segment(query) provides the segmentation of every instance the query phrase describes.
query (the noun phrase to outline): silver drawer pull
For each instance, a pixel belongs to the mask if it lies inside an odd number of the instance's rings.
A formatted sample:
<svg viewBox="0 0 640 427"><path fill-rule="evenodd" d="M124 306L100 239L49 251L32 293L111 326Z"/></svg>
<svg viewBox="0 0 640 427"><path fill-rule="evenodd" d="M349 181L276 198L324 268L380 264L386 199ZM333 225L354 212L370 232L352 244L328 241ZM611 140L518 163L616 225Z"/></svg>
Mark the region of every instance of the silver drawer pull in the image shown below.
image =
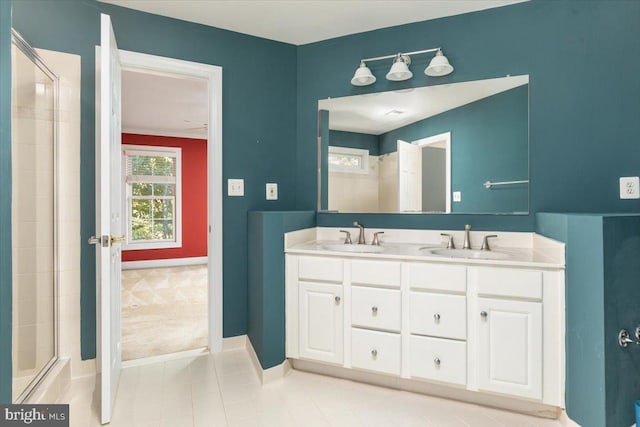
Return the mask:
<svg viewBox="0 0 640 427"><path fill-rule="evenodd" d="M441 361L437 356L434 360L434 364L439 367L441 363Z"/></svg>
<svg viewBox="0 0 640 427"><path fill-rule="evenodd" d="M335 298L334 299L336 304L340 304L341 298L340 296L335 296Z"/></svg>
<svg viewBox="0 0 640 427"><path fill-rule="evenodd" d="M433 315L435 321L438 322L439 322L441 317L440 314L436 313L435 312L434 317Z"/></svg>
<svg viewBox="0 0 640 427"><path fill-rule="evenodd" d="M489 314L485 311L481 311L480 316L484 319L486 319L488 315Z"/></svg>
<svg viewBox="0 0 640 427"><path fill-rule="evenodd" d="M376 315L378 311L378 307L374 306L371 309L373 315Z"/></svg>
<svg viewBox="0 0 640 427"><path fill-rule="evenodd" d="M377 353L378 353L376 349L373 349L371 352L372 358L376 358L377 357Z"/></svg>

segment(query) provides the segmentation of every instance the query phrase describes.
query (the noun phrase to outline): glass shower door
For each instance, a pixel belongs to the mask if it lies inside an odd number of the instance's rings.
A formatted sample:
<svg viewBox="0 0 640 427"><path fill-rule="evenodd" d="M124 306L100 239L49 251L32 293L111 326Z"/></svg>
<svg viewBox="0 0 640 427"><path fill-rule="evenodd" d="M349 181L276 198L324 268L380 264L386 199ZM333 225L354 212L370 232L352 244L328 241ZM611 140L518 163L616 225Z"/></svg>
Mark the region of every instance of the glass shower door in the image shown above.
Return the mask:
<svg viewBox="0 0 640 427"><path fill-rule="evenodd" d="M12 342L13 370L13 402L19 402L25 399L33 388L55 361L57 356L57 302L56 193L57 78L40 59L37 53L14 31L12 50L12 256L13 278L13 338Z"/></svg>

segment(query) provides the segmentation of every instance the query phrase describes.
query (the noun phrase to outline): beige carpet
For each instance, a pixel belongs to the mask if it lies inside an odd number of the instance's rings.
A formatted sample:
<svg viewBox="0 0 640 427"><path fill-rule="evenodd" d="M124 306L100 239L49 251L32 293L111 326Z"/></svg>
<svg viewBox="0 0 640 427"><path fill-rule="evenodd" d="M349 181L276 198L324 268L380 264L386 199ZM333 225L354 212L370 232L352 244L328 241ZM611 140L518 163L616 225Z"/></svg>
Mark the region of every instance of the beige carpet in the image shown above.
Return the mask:
<svg viewBox="0 0 640 427"><path fill-rule="evenodd" d="M131 270L123 270L122 275L122 360L137 359L199 348L207 346L207 265Z"/></svg>

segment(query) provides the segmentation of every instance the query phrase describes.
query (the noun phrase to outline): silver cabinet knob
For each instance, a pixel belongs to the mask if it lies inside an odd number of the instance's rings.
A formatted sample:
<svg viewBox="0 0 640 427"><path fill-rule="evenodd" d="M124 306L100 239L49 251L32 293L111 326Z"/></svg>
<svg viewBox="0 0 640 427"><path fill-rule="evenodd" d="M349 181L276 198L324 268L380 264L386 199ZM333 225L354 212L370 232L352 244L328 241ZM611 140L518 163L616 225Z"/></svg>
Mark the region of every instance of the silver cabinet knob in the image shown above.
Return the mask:
<svg viewBox="0 0 640 427"><path fill-rule="evenodd" d="M486 319L488 315L489 314L485 311L481 311L480 316L484 319Z"/></svg>
<svg viewBox="0 0 640 427"><path fill-rule="evenodd" d="M378 311L378 307L376 306L372 306L371 310L373 315L376 315Z"/></svg>
<svg viewBox="0 0 640 427"><path fill-rule="evenodd" d="M341 298L340 296L335 296L335 298L334 299L336 304L340 304Z"/></svg>
<svg viewBox="0 0 640 427"><path fill-rule="evenodd" d="M433 315L435 321L438 322L439 322L441 317L440 314L436 313L435 312L434 317Z"/></svg>
<svg viewBox="0 0 640 427"><path fill-rule="evenodd" d="M439 367L441 363L441 361L437 356L434 360L434 364Z"/></svg>
<svg viewBox="0 0 640 427"><path fill-rule="evenodd" d="M371 352L372 357L375 358L377 357L377 353L378 353L376 349L373 349Z"/></svg>

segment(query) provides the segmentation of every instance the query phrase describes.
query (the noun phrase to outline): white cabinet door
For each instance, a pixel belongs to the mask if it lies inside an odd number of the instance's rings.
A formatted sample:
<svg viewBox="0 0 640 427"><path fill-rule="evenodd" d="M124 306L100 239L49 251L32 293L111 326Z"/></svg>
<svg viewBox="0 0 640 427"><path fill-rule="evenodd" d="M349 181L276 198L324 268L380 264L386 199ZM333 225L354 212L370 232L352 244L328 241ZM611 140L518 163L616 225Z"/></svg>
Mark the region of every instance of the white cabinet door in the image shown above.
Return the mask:
<svg viewBox="0 0 640 427"><path fill-rule="evenodd" d="M535 399L542 399L542 304L535 302L479 298L477 318L478 332L478 389Z"/></svg>
<svg viewBox="0 0 640 427"><path fill-rule="evenodd" d="M337 285L300 282L299 289L299 315L300 327L299 332L300 356L304 358L339 364L343 364L343 316L342 285Z"/></svg>

